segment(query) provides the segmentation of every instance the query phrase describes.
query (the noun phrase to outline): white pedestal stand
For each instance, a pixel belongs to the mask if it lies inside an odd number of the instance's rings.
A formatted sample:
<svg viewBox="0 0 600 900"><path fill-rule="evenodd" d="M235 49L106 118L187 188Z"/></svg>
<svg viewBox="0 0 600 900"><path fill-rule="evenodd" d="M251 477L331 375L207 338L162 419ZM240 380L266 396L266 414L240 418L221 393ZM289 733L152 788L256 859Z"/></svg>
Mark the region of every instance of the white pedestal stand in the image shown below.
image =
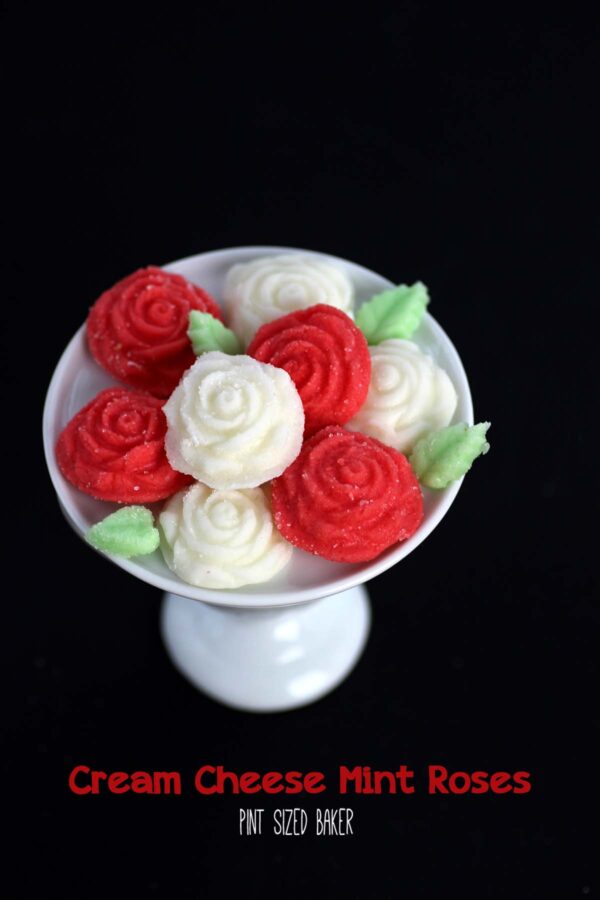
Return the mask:
<svg viewBox="0 0 600 900"><path fill-rule="evenodd" d="M345 678L357 661L364 647L370 626L370 610L366 589L360 586L335 595L302 604L267 609L218 607L167 593L163 600L161 629L164 642L172 661L182 674L207 695L234 708L259 712L283 711L311 703L332 690Z"/></svg>

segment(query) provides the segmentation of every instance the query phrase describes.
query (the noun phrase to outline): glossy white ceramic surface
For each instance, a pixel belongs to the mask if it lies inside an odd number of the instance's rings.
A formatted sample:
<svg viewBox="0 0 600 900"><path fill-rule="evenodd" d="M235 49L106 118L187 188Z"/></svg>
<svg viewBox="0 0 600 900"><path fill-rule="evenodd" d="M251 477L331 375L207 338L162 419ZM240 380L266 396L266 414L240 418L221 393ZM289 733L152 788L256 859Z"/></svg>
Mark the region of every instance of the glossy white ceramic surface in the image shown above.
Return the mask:
<svg viewBox="0 0 600 900"><path fill-rule="evenodd" d="M363 649L369 631L370 613L366 590L361 586L320 600L273 609L234 609L193 602L179 596L167 594L163 602L161 627L164 642L174 664L194 685L213 698L235 708L260 712L272 712L292 709L315 701L336 687L352 669Z"/></svg>

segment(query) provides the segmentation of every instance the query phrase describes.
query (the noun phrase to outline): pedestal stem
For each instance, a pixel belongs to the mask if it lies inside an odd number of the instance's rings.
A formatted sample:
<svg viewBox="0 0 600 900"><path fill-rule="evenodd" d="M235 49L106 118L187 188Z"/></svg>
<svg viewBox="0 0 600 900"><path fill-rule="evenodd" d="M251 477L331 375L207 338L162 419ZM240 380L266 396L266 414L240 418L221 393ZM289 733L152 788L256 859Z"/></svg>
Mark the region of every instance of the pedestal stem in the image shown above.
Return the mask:
<svg viewBox="0 0 600 900"><path fill-rule="evenodd" d="M246 609L219 607L191 600L172 594L165 594L162 610L162 636L173 663L195 686L216 700L235 708L262 712L287 710L311 703L335 688L353 668L363 649L369 631L370 615L367 591L361 586L338 594L304 604L272 609Z"/></svg>

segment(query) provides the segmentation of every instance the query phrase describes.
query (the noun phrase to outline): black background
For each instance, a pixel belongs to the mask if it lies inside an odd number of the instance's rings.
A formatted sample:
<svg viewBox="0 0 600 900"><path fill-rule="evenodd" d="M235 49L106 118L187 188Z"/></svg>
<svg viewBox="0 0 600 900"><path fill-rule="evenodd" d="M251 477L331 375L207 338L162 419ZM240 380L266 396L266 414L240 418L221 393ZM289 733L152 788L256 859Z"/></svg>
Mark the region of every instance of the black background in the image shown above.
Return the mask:
<svg viewBox="0 0 600 900"><path fill-rule="evenodd" d="M219 897L229 888L248 896L444 897L454 888L465 898L593 896L591 791L595 780L597 612L592 605L593 530L586 522L598 465L588 431L595 394L586 394L597 368L596 335L590 323L597 303L597 274L592 257L594 29L573 7L539 18L495 3L474 14L454 5L412 2L363 13L339 12L199 6L192 12L171 3L130 17L99 4L68 14L52 5L7 4L4 60L8 107L9 270L0 308L5 330L3 390L6 506L4 566L19 582L5 591L3 667L5 738L3 792L16 794L7 823L15 838L3 879L16 876L5 896ZM290 714L259 716L228 711L196 693L169 665L158 636L159 593L111 566L80 544L60 515L43 462L40 431L43 396L58 356L99 292L136 267L224 246L262 243L306 247L348 257L397 281L423 280L431 287L433 313L456 342L471 381L478 419L492 419L492 452L475 466L446 520L414 554L370 584L375 621L365 656L342 687L312 707ZM243 770L324 770L330 791L300 806L348 805L334 788L339 764L392 769L405 762L418 772L413 796L351 798L357 834L352 838L239 838L237 797L198 797L192 775L203 762ZM187 789L182 797L115 796L75 797L67 789L67 774L79 762L105 770L179 769ZM422 777L428 763L463 770L530 770L533 789L529 795L429 797ZM272 809L280 799L246 803Z"/></svg>

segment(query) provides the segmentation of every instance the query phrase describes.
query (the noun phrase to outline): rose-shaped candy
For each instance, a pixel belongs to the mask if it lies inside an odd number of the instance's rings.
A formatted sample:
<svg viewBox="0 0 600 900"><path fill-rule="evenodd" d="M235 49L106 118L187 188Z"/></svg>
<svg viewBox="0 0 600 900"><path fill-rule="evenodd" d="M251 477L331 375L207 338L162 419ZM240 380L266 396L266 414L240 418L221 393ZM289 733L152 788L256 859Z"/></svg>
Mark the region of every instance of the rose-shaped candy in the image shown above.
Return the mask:
<svg viewBox="0 0 600 900"><path fill-rule="evenodd" d="M305 433L309 435L327 424L344 424L356 413L365 400L369 386L371 367L368 345L364 336L345 313L330 306L319 304L307 309L291 313L261 327L248 347L248 355L286 370L294 382L304 405L305 417Z"/></svg>
<svg viewBox="0 0 600 900"><path fill-rule="evenodd" d="M343 270L321 258L302 254L289 254L279 256L263 257L248 263L234 265L227 274L224 291L224 298L231 321L231 327L246 346L261 325L290 312L318 304L327 304L347 312L351 311L353 299L353 286Z"/></svg>
<svg viewBox="0 0 600 900"><path fill-rule="evenodd" d="M284 538L299 548L333 561L356 562L371 560L392 544L410 537L416 530L423 518L423 505L420 487L408 461L403 455L376 440L355 432L350 432L338 426L330 426L321 430L306 442L298 458L272 485L272 501L275 524Z"/></svg>
<svg viewBox="0 0 600 900"><path fill-rule="evenodd" d="M154 265L133 273L102 294L91 309L87 321L87 336L90 349L97 362L122 382L160 397L167 397L175 387L186 369L194 362L195 356L187 335L189 312L195 310L207 312L219 319L223 318L219 308L210 295L181 276L165 272Z"/></svg>
<svg viewBox="0 0 600 900"><path fill-rule="evenodd" d="M231 588L267 581L283 568L291 557L292 549L275 529L266 496L261 488L242 490L212 490L201 484L195 484L186 491L180 492L168 502L160 516L161 546L166 563L180 578L192 585L214 589Z"/></svg>
<svg viewBox="0 0 600 900"><path fill-rule="evenodd" d="M390 339L370 348L372 367L370 387L365 403L347 426L351 430L358 431L376 438L402 452L409 452L419 438L427 432L445 427L451 420L457 405L457 393L446 372L441 368L413 342L399 339Z"/></svg>
<svg viewBox="0 0 600 900"><path fill-rule="evenodd" d="M202 354L188 371L164 407L168 423L165 449L173 468L190 475L213 488L222 489L255 487L279 475L293 461L300 451L304 426L304 414L300 397L289 375L283 370L242 355L230 356L217 350Z"/></svg>
<svg viewBox="0 0 600 900"><path fill-rule="evenodd" d="M126 503L154 502L170 496L190 482L189 478L171 469L165 453L164 444L166 420L162 411L163 401L149 395L122 388L110 388L103 391L77 413L60 435L56 451L58 464L64 476L80 490L98 499Z"/></svg>

